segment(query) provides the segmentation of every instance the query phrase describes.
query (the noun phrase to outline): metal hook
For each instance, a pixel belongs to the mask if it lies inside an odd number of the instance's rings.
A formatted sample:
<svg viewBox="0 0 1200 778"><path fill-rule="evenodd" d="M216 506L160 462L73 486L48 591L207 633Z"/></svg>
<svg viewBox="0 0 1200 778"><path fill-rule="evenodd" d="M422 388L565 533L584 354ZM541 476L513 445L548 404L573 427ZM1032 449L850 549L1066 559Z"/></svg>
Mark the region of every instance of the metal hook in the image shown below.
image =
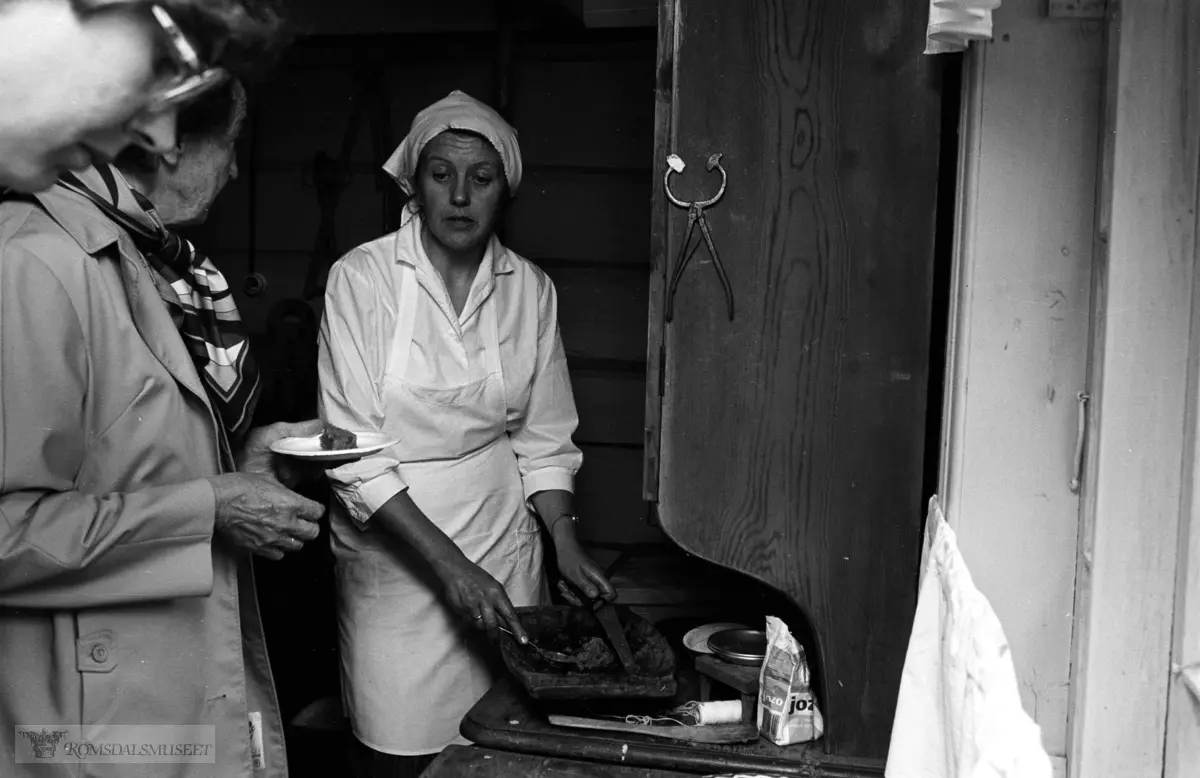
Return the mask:
<svg viewBox="0 0 1200 778"><path fill-rule="evenodd" d="M727 182L727 173L719 161L724 154L717 152L709 156L705 168L710 172L715 169L719 171L722 177L720 188L714 196L708 200L692 202L685 202L675 197L670 189L669 180L672 173L682 173L687 166L678 155L672 154L668 157L668 167L664 177L664 188L669 200L675 205L686 209L694 205L702 209L713 205L721 199L726 190Z"/></svg>

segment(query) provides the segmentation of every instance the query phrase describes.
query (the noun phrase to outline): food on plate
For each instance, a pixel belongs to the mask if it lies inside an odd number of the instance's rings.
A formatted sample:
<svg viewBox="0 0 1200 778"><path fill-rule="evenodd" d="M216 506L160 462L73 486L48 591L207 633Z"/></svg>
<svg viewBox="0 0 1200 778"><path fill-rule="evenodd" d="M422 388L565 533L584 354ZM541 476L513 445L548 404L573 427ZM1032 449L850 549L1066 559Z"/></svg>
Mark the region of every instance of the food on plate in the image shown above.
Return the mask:
<svg viewBox="0 0 1200 778"><path fill-rule="evenodd" d="M324 450L338 451L352 449L357 446L357 436L353 433L331 424L325 423L323 432L320 437L320 446Z"/></svg>

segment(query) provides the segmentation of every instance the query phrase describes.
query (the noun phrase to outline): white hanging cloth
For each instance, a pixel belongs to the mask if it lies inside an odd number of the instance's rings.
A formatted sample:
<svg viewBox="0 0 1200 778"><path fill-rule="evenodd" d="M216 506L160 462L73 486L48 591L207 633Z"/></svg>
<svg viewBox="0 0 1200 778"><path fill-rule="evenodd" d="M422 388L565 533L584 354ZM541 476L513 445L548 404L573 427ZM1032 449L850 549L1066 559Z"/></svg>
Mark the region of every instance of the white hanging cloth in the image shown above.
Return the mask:
<svg viewBox="0 0 1200 778"><path fill-rule="evenodd" d="M1001 0L930 0L930 7L925 54L940 54L964 51L971 40L990 40L992 36L992 12L1001 5Z"/></svg>
<svg viewBox="0 0 1200 778"><path fill-rule="evenodd" d="M1040 729L1022 708L1010 648L995 613L984 595L975 587L958 548L955 537L934 496L930 501L922 558L917 608L903 671L885 774L886 778L1050 778L1053 769L1041 742Z"/></svg>

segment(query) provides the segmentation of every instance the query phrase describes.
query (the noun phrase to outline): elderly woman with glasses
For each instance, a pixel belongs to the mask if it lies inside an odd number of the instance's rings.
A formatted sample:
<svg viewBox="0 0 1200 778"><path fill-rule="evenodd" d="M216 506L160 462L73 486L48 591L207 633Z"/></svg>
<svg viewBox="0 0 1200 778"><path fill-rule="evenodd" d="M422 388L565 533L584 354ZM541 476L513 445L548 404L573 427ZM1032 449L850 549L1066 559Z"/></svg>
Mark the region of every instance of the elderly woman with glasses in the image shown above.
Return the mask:
<svg viewBox="0 0 1200 778"><path fill-rule="evenodd" d="M315 537L324 508L284 487L267 448L275 438L319 431L319 423L248 429L257 394L258 372L227 285L213 262L166 226L200 221L226 182L236 174L234 143L245 112L244 95L233 81L180 112L180 145L160 159L127 152L118 161L66 175L49 190L0 202L0 773L6 778L63 775L283 778L287 770L281 723L255 597L251 554L277 559ZM140 744L113 764L40 764L31 749L46 730L111 749Z"/></svg>
<svg viewBox="0 0 1200 778"><path fill-rule="evenodd" d="M538 517L553 538L558 570L575 591L591 598L613 598L612 586L577 541L572 482L583 458L571 439L578 421L558 327L555 286L539 268L502 245L494 233L506 200L517 190L523 169L515 131L493 110L459 91L418 113L408 134L385 167L410 197L398 231L353 250L333 266L328 282L318 361L323 417L351 431L381 431L400 442L380 453L329 472L338 498L331 510L332 543L336 561L343 690L359 751L361 775L415 774L436 752L459 740L460 719L492 684L494 655L483 635L505 627L525 639L513 607L546 602Z"/></svg>
<svg viewBox="0 0 1200 778"><path fill-rule="evenodd" d="M175 119L178 109L232 74L243 78L267 62L280 41L278 17L252 0L170 0L158 3L133 0L0 0L0 192L7 188L29 193L47 189L63 171L87 169L93 162L111 161L125 147L134 143L157 153L175 147Z"/></svg>

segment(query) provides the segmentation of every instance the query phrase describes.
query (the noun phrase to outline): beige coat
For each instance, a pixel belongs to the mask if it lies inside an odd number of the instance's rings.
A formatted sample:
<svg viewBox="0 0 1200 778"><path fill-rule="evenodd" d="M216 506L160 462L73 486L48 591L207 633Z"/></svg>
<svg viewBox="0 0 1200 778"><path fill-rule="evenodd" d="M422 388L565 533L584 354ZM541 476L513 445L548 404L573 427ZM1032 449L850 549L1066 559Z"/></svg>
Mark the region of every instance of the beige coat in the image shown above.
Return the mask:
<svg viewBox="0 0 1200 778"><path fill-rule="evenodd" d="M206 478L229 468L229 458L198 376L146 264L125 233L79 196L57 189L31 200L0 203L0 776L283 776L287 773L281 723L263 643L249 558L213 539L214 494ZM15 725L207 725L215 727L215 764L84 765L80 767L14 764ZM266 770L253 771L249 716L262 713Z"/></svg>

